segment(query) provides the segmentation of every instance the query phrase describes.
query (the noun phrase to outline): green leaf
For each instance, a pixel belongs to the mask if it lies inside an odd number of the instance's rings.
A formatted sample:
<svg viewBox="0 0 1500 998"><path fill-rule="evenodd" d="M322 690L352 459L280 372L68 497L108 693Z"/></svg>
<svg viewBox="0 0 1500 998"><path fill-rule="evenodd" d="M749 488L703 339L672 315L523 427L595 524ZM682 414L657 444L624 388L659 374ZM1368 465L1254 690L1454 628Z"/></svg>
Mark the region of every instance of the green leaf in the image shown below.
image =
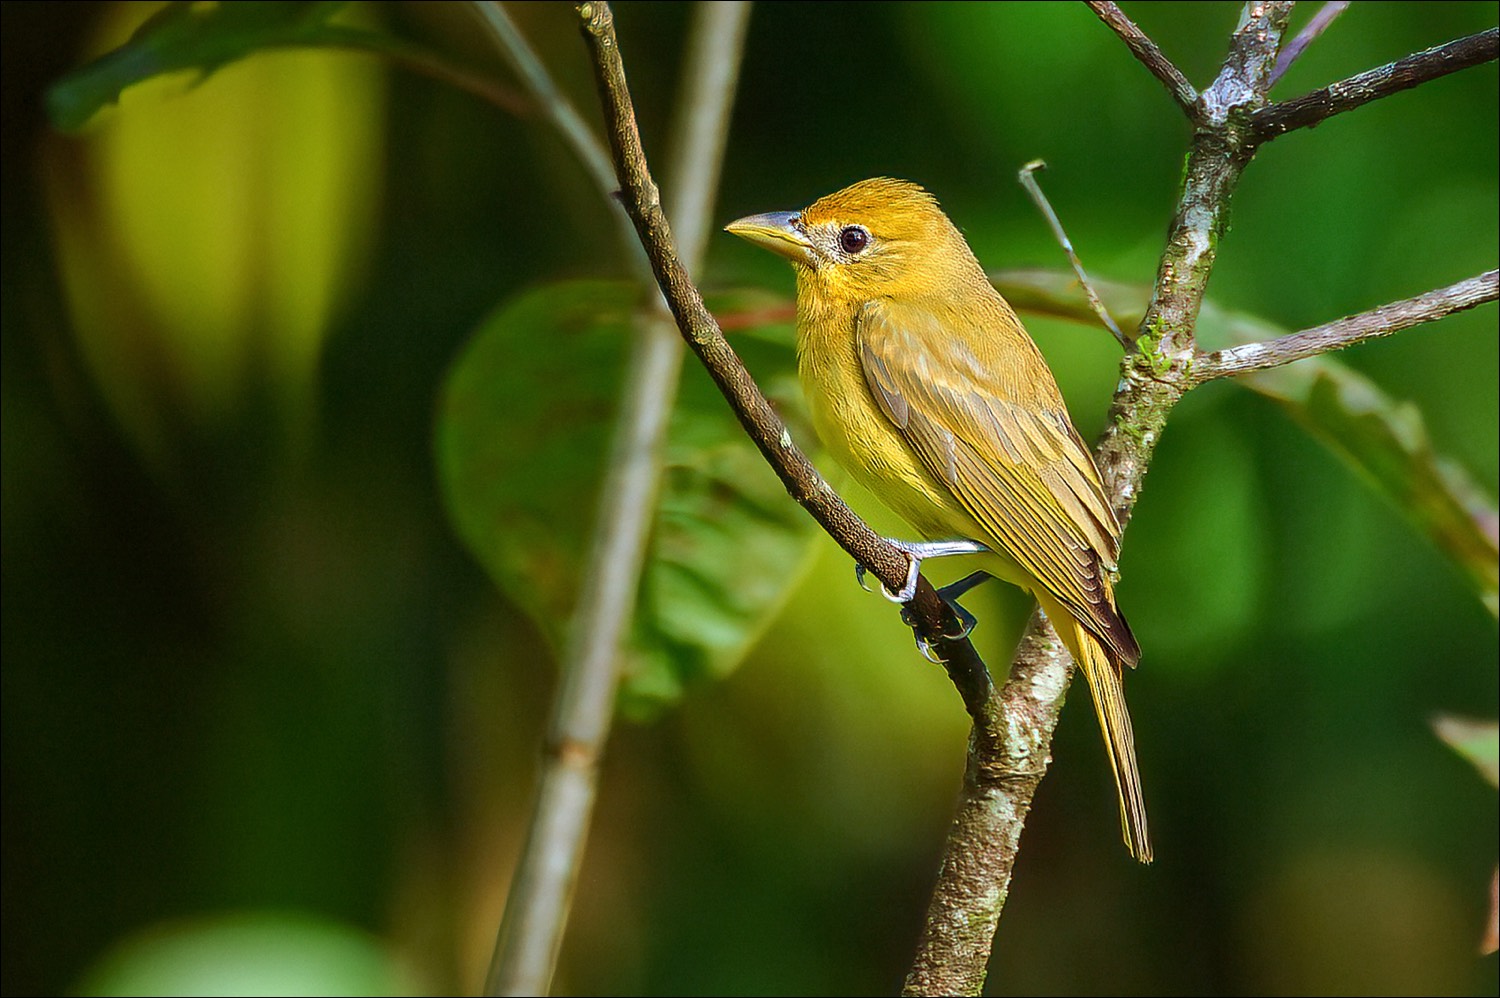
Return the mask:
<svg viewBox="0 0 1500 998"><path fill-rule="evenodd" d="M576 602L638 300L630 285L582 281L549 285L509 302L484 322L449 372L436 428L439 475L449 515L464 542L503 592L534 619L559 649ZM779 608L806 565L817 526L787 495L699 364L686 362L665 450L662 489L643 575L621 702L630 713L646 714L678 699L687 683L730 673ZM813 440L803 418L791 337L785 324L759 322L735 338L741 354L800 442ZM715 311L759 316L757 299L742 293L709 300Z"/></svg>
<svg viewBox="0 0 1500 998"><path fill-rule="evenodd" d="M1494 499L1459 465L1435 451L1420 412L1413 404L1393 399L1376 384L1331 356L1320 356L1232 380L1279 403L1306 428L1349 463L1390 500L1467 574L1479 597L1492 614L1500 616L1500 521ZM995 284L1016 308L1097 324L1072 274L1048 271L1016 271L994 276ZM1258 342L1286 335L1289 331L1250 315L1203 304L1196 333L1200 349L1207 352L1240 343ZM1149 297L1149 288L1096 283L1096 288L1121 327L1139 326Z"/></svg>
<svg viewBox="0 0 1500 998"><path fill-rule="evenodd" d="M315 46L353 48L391 53L405 44L376 32L328 23L345 3L327 0L319 2L286 2L282 0L240 0L230 3L172 2L143 24L124 45L69 74L47 91L47 109L57 127L70 130L80 128L101 109L119 100L121 92L132 85L160 75L196 69L203 78L230 63L264 49Z"/></svg>
<svg viewBox="0 0 1500 998"><path fill-rule="evenodd" d="M1474 766L1491 786L1500 787L1500 725L1495 721L1482 721L1447 715L1442 715L1433 719L1432 724L1438 737Z"/></svg>

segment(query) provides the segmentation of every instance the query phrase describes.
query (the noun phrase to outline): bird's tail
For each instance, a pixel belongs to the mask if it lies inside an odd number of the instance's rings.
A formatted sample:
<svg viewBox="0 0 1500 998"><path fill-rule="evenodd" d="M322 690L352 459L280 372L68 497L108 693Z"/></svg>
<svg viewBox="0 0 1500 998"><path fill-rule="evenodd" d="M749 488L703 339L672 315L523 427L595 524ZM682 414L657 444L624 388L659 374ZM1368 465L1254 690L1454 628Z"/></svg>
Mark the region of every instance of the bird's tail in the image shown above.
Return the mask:
<svg viewBox="0 0 1500 998"><path fill-rule="evenodd" d="M1147 818L1135 753L1132 725L1124 697L1121 667L1110 660L1106 651L1087 629L1081 625L1067 609L1048 599L1043 601L1043 607L1088 682L1108 757L1117 787L1123 838L1127 848L1141 863L1150 863L1153 857L1147 824Z"/></svg>

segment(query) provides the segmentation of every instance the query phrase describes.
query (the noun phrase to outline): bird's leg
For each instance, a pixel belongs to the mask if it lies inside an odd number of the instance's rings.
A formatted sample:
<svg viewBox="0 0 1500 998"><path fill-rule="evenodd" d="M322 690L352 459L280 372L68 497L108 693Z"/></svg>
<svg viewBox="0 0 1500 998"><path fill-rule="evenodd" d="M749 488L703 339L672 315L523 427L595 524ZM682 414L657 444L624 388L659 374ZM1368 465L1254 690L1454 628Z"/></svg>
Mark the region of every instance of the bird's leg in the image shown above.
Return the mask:
<svg viewBox="0 0 1500 998"><path fill-rule="evenodd" d="M890 538L882 538L887 542L907 554L910 560L907 579L902 589L894 595L882 585L882 594L892 602L905 603L911 600L915 595L920 563L927 558L983 553L991 550L980 542L964 539L940 541L911 542ZM870 592L863 580L867 570L863 564L856 563L855 572L858 585ZM958 591L960 595L979 582L971 582L968 587Z"/></svg>
<svg viewBox="0 0 1500 998"><path fill-rule="evenodd" d="M989 548L979 542L965 539L923 542L910 542L887 538L886 541L906 553L910 560L907 580L901 591L893 595L882 585L882 595L894 602L905 604L914 597L921 562L927 558L990 552ZM990 573L981 570L973 573L956 582L937 590L938 595L952 608L960 623L960 633L946 636L954 640L960 640L967 636L977 624L977 619L956 601L974 587L993 577ZM934 656L929 645L918 636L917 645L922 654L931 661L940 664L942 660ZM868 570L861 564L856 563L856 581L868 591L863 579ZM916 629L907 609L904 605L901 614L904 623Z"/></svg>

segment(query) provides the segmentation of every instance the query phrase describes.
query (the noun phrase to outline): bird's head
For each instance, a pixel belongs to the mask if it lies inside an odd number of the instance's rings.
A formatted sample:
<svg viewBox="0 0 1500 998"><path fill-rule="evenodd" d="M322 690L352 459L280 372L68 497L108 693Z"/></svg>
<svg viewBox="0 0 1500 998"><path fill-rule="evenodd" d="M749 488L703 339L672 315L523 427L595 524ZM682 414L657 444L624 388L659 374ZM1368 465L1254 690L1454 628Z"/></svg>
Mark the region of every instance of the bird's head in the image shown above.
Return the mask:
<svg viewBox="0 0 1500 998"><path fill-rule="evenodd" d="M915 183L887 178L864 180L820 199L800 212L774 212L740 218L725 227L727 231L791 260L800 277L827 293L856 298L921 295L983 274L966 243L930 193Z"/></svg>

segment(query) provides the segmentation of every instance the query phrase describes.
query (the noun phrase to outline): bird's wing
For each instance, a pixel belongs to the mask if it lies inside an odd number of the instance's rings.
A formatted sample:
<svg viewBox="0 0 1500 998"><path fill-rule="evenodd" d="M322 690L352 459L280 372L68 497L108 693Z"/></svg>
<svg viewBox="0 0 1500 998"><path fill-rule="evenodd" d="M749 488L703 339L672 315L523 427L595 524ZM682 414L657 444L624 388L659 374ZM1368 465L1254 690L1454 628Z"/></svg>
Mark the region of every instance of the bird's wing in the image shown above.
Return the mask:
<svg viewBox="0 0 1500 998"><path fill-rule="evenodd" d="M1118 523L1104 496L1097 470L1058 398L1053 412L1020 405L1001 380L979 360L964 332L941 328L940 321L923 307L887 301L870 302L860 314L857 336L864 375L877 403L924 463L1010 556L1122 661L1134 665L1140 649L1114 602L1110 577L1118 551Z"/></svg>

